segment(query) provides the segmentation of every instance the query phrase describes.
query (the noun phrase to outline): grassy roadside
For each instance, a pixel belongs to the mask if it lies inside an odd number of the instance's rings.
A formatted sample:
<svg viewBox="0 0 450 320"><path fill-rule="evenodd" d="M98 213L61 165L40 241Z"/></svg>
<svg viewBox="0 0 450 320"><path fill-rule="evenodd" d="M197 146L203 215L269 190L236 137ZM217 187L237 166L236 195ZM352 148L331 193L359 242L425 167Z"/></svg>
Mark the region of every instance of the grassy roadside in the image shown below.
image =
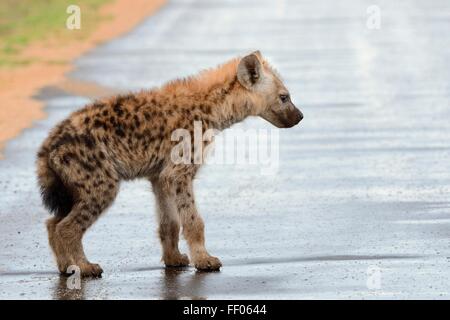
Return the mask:
<svg viewBox="0 0 450 320"><path fill-rule="evenodd" d="M106 3L114 1L112 0L1 0L0 3L0 68L13 68L39 61L40 57L22 57L20 53L29 45L38 41L44 41L47 39L56 39L62 44L67 41L80 40L86 38L95 28L98 23L110 17L100 15L99 8ZM81 10L81 30L68 30L65 26L67 17L70 15L66 13L67 6L74 4L79 6Z"/></svg>
<svg viewBox="0 0 450 320"><path fill-rule="evenodd" d="M165 4L166 0L4 0L0 0L0 99L3 103L0 107L0 160L2 156L2 150L6 142L19 134L22 130L31 126L34 121L44 118L45 114L42 108L42 101L32 98L40 88L48 86L60 86L70 91L80 85L67 84L65 75L73 69L72 61L92 48L104 42L119 36L130 30L141 21L148 17ZM75 3L81 10L81 30L70 30L66 28L66 21L70 14L66 14L67 6Z"/></svg>

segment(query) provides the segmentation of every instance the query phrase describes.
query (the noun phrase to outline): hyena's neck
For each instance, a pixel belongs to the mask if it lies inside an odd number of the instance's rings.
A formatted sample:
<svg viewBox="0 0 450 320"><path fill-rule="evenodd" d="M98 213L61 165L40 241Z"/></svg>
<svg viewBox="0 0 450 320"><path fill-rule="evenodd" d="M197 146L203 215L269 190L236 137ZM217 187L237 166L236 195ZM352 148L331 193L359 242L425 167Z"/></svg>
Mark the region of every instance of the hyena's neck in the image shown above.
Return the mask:
<svg viewBox="0 0 450 320"><path fill-rule="evenodd" d="M228 128L234 124L242 121L249 116L252 115L252 110L253 108L251 99L247 99L244 91L238 82L237 78L234 79L219 86L209 94L205 103L211 105L211 115L205 114L204 113L203 118L209 121L210 124L214 129L221 130Z"/></svg>
<svg viewBox="0 0 450 320"><path fill-rule="evenodd" d="M170 96L174 97L172 103L190 110L186 110L186 114L192 114L192 109L196 119L201 120L207 123L209 128L213 128L219 130L223 130L251 115L254 115L255 104L249 96L248 92L242 87L237 78L237 67L240 60L234 59L215 69L205 71L194 77L172 81L162 87L159 92L164 97Z"/></svg>

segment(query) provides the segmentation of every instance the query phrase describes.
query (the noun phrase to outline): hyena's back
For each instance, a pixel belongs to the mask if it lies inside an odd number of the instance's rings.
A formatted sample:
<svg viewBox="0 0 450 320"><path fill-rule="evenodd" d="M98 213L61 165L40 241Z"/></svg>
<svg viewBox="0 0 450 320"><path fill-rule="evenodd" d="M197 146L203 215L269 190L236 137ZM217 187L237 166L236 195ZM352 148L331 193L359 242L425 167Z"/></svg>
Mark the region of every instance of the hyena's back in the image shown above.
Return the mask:
<svg viewBox="0 0 450 320"><path fill-rule="evenodd" d="M84 198L88 203L90 199L105 199L104 204L108 202L109 198L114 198L120 179L129 179L139 176L150 177L157 174L161 169L165 150L165 137L168 133L167 122L162 113L149 108L147 99L141 99L137 94L117 97L105 102L98 102L74 113L55 128L44 142L38 154L37 166L38 172L38 180L45 206L57 216L64 217L70 212L74 204ZM94 211L101 211L102 203L95 203ZM153 99L153 104L157 106L157 101ZM147 103L145 110L141 107Z"/></svg>

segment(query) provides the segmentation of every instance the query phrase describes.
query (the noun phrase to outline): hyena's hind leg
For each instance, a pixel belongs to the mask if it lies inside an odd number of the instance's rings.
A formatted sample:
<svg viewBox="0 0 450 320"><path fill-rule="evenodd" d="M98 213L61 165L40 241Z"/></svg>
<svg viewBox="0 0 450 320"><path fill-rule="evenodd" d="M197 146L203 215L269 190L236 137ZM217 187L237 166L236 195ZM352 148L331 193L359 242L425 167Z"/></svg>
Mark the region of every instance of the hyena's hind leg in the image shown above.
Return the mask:
<svg viewBox="0 0 450 320"><path fill-rule="evenodd" d="M173 185L170 181L164 179L160 179L152 182L153 191L155 195L157 212L159 224L159 232L160 240L162 245L163 253L162 259L167 267L180 267L189 265L189 257L185 254L181 254L178 247L180 230L180 218L177 209L175 199L175 189Z"/></svg>
<svg viewBox="0 0 450 320"><path fill-rule="evenodd" d="M71 265L75 265L79 267L82 276L100 276L103 271L101 267L97 264L89 262L84 253L82 242L82 238L87 229L94 223L105 209L112 203L116 196L118 189L118 182L111 180L112 181L97 180L94 187L89 195L85 193L80 193L80 197L69 214L56 225L55 235L58 239L60 246L63 248L66 259Z"/></svg>
<svg viewBox="0 0 450 320"><path fill-rule="evenodd" d="M62 218L58 217L51 217L46 221L46 225L48 233L48 238L50 246L55 256L59 272L65 272L70 262L68 261L63 249L55 233L56 229L56 225L60 222Z"/></svg>
<svg viewBox="0 0 450 320"><path fill-rule="evenodd" d="M71 249L67 245L63 238L62 240L60 233L56 231L58 223L65 218L57 217L53 217L48 219L46 223L48 233L48 237L50 246L53 251L57 264L59 271L63 274L67 272L69 266L76 264L75 260L72 257L72 253L68 251Z"/></svg>
<svg viewBox="0 0 450 320"><path fill-rule="evenodd" d="M204 225L203 220L199 214L196 207L193 190L193 182L191 177L188 175L179 180L176 189L176 202L182 224L184 237L188 244L191 258L196 268L200 270L211 271L219 270L222 265L220 260L216 257L210 255L207 251L205 246Z"/></svg>
<svg viewBox="0 0 450 320"><path fill-rule="evenodd" d="M89 262L84 253L82 242L82 238L86 230L97 220L100 215L114 200L118 191L119 180L114 170L105 162L99 161L100 156L87 148L75 149L61 148L50 153L49 163L54 173L64 181L64 186L71 195L72 202L70 212L59 220L52 220L48 223L49 239L56 256L60 272L65 273L70 265L75 265L79 267L82 276L100 276L102 272L101 266Z"/></svg>

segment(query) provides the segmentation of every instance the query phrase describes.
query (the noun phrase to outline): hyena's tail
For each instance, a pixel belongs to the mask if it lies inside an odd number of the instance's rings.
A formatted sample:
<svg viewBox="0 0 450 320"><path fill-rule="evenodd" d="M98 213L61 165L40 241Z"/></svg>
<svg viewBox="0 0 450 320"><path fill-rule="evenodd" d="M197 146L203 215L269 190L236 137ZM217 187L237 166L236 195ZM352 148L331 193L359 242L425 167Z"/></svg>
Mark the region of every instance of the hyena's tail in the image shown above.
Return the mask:
<svg viewBox="0 0 450 320"><path fill-rule="evenodd" d="M64 184L61 178L50 165L49 160L49 155L44 146L38 153L37 167L38 183L40 187L41 195L44 205L48 209L58 217L66 217L71 210L73 205L73 196L69 189Z"/></svg>

